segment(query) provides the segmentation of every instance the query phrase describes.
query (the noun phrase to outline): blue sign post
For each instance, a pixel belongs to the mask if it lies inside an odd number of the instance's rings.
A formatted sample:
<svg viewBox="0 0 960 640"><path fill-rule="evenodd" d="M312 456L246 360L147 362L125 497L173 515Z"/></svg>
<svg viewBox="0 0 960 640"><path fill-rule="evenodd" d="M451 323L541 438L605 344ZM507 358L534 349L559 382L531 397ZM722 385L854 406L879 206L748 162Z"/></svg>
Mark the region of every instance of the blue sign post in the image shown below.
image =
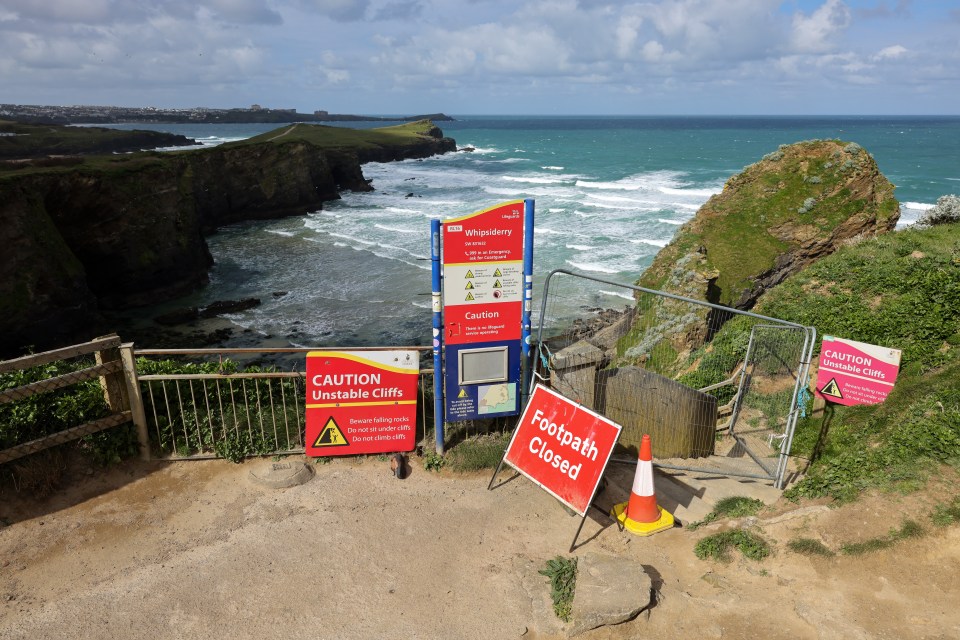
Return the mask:
<svg viewBox="0 0 960 640"><path fill-rule="evenodd" d="M469 215L440 222L433 220L432 235L437 225L442 226L442 322L437 333L438 292L436 246L434 242L434 350L443 349L445 369L435 364L436 379L443 382L442 404L447 421L480 419L519 414L522 396L527 392L528 380L523 378L521 362L529 359L531 328L533 228L534 200L509 202ZM438 450L442 451L442 426L437 426Z"/></svg>

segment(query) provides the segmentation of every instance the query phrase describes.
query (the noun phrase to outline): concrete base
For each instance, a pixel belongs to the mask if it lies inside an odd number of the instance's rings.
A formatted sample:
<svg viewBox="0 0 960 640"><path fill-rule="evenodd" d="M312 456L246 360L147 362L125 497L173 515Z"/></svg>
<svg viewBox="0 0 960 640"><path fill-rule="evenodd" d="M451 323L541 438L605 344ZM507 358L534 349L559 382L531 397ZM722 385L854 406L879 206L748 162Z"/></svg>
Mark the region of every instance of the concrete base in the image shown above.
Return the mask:
<svg viewBox="0 0 960 640"><path fill-rule="evenodd" d="M627 531L636 535L644 536L648 536L661 531L668 530L674 527L674 518L671 514L658 506L660 516L656 521L647 523L634 521L629 518L626 513L628 502L615 504L610 514L619 521Z"/></svg>

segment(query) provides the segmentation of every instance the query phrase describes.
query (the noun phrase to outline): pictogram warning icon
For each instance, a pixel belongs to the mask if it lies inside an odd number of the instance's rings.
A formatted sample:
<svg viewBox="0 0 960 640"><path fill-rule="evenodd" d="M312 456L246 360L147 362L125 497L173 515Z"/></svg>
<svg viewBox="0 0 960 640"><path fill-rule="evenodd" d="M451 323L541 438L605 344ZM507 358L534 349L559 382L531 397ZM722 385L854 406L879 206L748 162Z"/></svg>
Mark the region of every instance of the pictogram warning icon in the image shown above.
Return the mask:
<svg viewBox="0 0 960 640"><path fill-rule="evenodd" d="M502 274L499 268L497 268L494 273L493 276L496 277L502 277Z"/></svg>
<svg viewBox="0 0 960 640"><path fill-rule="evenodd" d="M502 288L502 282L501 284L500 280L496 280L494 284L493 285L494 288L498 288L496 289Z"/></svg>
<svg viewBox="0 0 960 640"><path fill-rule="evenodd" d="M465 278L468 279L473 279L474 277L472 270L468 270L465 275Z"/></svg>
<svg viewBox="0 0 960 640"><path fill-rule="evenodd" d="M838 384L835 378L831 378L828 382L820 391L821 395L842 399L843 397Z"/></svg>
<svg viewBox="0 0 960 640"><path fill-rule="evenodd" d="M472 293L468 293L465 299L467 301L474 301L475 299L475 298Z"/></svg>
<svg viewBox="0 0 960 640"><path fill-rule="evenodd" d="M312 447L323 447L346 446L350 444L332 416L328 420L315 441Z"/></svg>
<svg viewBox="0 0 960 640"><path fill-rule="evenodd" d="M464 388L461 388L457 397L460 398L466 398L469 396Z"/></svg>
<svg viewBox="0 0 960 640"><path fill-rule="evenodd" d="M468 281L465 287L466 290L469 290L474 289L474 285L473 285L472 281Z"/></svg>

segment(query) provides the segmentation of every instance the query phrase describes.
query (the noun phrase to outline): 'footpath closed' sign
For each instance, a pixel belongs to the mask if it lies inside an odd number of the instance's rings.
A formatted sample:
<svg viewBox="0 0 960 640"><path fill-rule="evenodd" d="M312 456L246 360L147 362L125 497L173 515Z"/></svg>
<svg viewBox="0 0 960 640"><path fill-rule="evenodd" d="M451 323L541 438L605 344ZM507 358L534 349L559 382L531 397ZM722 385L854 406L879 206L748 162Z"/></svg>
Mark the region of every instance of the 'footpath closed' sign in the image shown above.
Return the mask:
<svg viewBox="0 0 960 640"><path fill-rule="evenodd" d="M521 417L507 450L505 461L582 516L586 513L622 429L619 425L543 386L537 385L531 398Z"/></svg>

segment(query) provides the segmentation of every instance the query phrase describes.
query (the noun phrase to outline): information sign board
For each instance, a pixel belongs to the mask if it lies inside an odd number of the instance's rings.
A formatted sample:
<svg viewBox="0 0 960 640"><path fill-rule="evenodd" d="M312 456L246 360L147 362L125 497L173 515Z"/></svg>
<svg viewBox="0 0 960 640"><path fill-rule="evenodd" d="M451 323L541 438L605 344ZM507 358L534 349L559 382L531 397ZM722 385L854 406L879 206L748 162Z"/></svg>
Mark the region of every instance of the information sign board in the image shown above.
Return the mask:
<svg viewBox="0 0 960 640"><path fill-rule="evenodd" d="M507 450L504 460L524 475L582 516L586 514L621 431L620 425L574 402L554 391L538 384L522 414Z"/></svg>
<svg viewBox="0 0 960 640"><path fill-rule="evenodd" d="M900 350L829 336L825 336L822 344L816 386L818 392L828 401L843 405L878 404L883 402L893 387L898 374L901 355Z"/></svg>
<svg viewBox="0 0 960 640"><path fill-rule="evenodd" d="M519 393L524 284L523 272L524 242L524 202L519 200L501 204L485 210L443 222L443 341L446 346L445 413L447 420L456 421L517 414L519 407ZM472 373L483 370L484 375L477 379ZM499 370L492 369L499 362Z"/></svg>
<svg viewBox="0 0 960 640"><path fill-rule="evenodd" d="M314 351L307 354L305 449L308 456L327 456L411 451L415 448L416 410L419 370L419 353L412 350L382 350L378 351Z"/></svg>

